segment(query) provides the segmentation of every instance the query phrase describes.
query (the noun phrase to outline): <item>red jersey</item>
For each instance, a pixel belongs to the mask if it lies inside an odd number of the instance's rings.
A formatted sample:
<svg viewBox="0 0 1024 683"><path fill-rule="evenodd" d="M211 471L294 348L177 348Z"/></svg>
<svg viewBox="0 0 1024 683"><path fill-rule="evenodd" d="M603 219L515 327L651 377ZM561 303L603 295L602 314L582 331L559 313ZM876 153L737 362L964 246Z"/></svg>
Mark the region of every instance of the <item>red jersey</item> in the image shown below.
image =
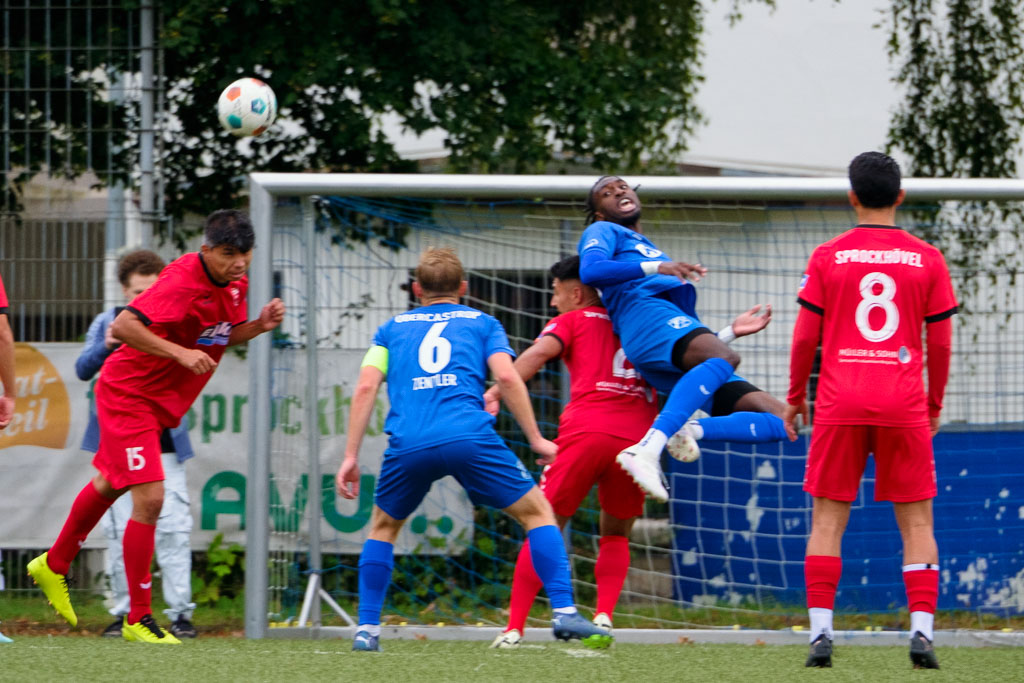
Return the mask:
<svg viewBox="0 0 1024 683"><path fill-rule="evenodd" d="M6 314L9 306L9 302L7 297L3 283L2 278L0 278L0 314Z"/></svg>
<svg viewBox="0 0 1024 683"><path fill-rule="evenodd" d="M227 345L233 327L247 320L247 278L228 283L217 282L212 279L199 253L189 253L167 265L153 285L133 299L127 308L134 313L158 336L186 348L202 350L215 361L219 362ZM170 358L164 358L140 351L123 344L105 362L99 380L108 396L133 400L144 400L154 405L162 426L173 427L177 424L210 378L212 373L197 375Z"/></svg>
<svg viewBox="0 0 1024 683"><path fill-rule="evenodd" d="M924 323L940 321L956 313L957 303L946 264L940 250L896 227L860 225L815 248L800 286L798 303L823 317L821 333L822 356L815 411L815 424L864 424L884 426L915 426L928 424L928 408L924 386L922 337Z"/></svg>
<svg viewBox="0 0 1024 683"><path fill-rule="evenodd" d="M607 312L603 307L594 306L565 313L551 320L537 338L552 334L563 344L561 359L566 363L571 377L570 401L560 416L559 436L580 432L598 432L629 439L641 438L658 413L654 390L647 385L626 357L615 334Z"/></svg>

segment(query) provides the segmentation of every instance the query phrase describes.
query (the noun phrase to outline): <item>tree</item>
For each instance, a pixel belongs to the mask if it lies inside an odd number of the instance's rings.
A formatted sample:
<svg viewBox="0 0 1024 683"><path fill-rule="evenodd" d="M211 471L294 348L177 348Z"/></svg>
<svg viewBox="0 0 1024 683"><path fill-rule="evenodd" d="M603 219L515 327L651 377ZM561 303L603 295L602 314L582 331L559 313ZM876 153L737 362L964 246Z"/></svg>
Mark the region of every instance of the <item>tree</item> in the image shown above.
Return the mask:
<svg viewBox="0 0 1024 683"><path fill-rule="evenodd" d="M674 0L626 5L608 0L569 2L533 0L155 0L161 17L158 44L163 50L167 107L173 122L163 132L161 163L169 211L177 215L235 204L247 171L413 171L413 163L400 159L382 131L383 116L396 117L406 129L419 133L435 127L446 130L450 169L457 171L545 172L556 162L624 171L661 167L677 158L702 116L693 103L700 78L700 41L705 9L697 0ZM100 65L78 56L68 69L56 48L31 51L25 63L34 67L31 91L50 83L56 89L69 79L91 84L90 106L48 107L46 131L29 142L61 150L46 167L49 172L73 177L86 167L84 132L89 107L101 105L116 124L138 118L133 103L111 107L104 83L131 67L130 57L112 57ZM256 140L239 142L221 130L215 117L215 97L226 84L245 74L269 81L278 96L281 123ZM125 158L101 180L128 179L135 153L133 133L110 136L109 146ZM75 44L86 38L71 12L52 12L48 20L51 33ZM89 40L102 41L104 31L116 30L131 44L130 29L116 13L94 12ZM42 100L27 90L11 104L15 119L39 121ZM30 82L18 60L8 64L13 90ZM17 8L7 11L9 27L28 25ZM27 39L40 48L50 45L40 33ZM740 5L758 0L729 0L737 16ZM38 164L26 169L22 180L43 168ZM98 70L107 74L97 86L94 80Z"/></svg>
<svg viewBox="0 0 1024 683"><path fill-rule="evenodd" d="M1024 0L893 0L888 16L889 54L898 67L896 79L907 91L893 117L889 133L889 148L904 151L910 158L910 174L917 177L984 177L1009 178L1017 176L1016 160L1022 153L1021 135L1024 122L1024 37L1019 26L1024 15ZM954 269L961 271L960 294L973 299L981 283L977 275L985 274L993 285L1004 275L1012 284L1021 267L1023 211L1020 206L985 202L966 202L923 210L924 237L941 245ZM986 303L989 308L997 305L995 297ZM971 307L983 305L973 300Z"/></svg>

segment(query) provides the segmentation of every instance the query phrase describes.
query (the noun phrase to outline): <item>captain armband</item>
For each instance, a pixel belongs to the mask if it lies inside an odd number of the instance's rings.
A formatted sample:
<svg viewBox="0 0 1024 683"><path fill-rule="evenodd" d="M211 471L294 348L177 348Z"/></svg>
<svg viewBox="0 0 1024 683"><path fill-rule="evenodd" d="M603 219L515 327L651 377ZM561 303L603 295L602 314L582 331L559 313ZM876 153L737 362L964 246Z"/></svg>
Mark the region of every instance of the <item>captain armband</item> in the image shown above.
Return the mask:
<svg viewBox="0 0 1024 683"><path fill-rule="evenodd" d="M735 340L737 337L731 324L719 331L716 335L719 339L728 344Z"/></svg>
<svg viewBox="0 0 1024 683"><path fill-rule="evenodd" d="M360 367L372 366L378 369L386 376L388 368L389 352L387 347L376 345L369 348L362 361Z"/></svg>

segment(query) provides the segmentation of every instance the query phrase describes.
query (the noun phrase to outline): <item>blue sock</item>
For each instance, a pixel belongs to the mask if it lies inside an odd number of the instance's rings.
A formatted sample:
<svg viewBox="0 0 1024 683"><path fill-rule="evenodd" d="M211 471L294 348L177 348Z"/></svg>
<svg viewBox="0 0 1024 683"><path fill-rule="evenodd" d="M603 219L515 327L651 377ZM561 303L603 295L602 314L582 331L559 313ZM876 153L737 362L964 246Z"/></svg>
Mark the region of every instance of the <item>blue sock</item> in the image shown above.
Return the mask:
<svg viewBox="0 0 1024 683"><path fill-rule="evenodd" d="M556 525L546 525L532 529L527 533L530 547L530 556L535 572L542 582L553 609L569 607L574 607L574 602L570 577L569 564L562 535Z"/></svg>
<svg viewBox="0 0 1024 683"><path fill-rule="evenodd" d="M783 440L787 437L782 419L770 413L740 411L730 415L706 418L698 420L704 431L703 439L726 441L741 443L765 443Z"/></svg>
<svg viewBox="0 0 1024 683"><path fill-rule="evenodd" d="M379 624L385 596L390 583L393 566L393 544L368 538L364 544L360 557L358 582L359 586L358 624Z"/></svg>
<svg viewBox="0 0 1024 683"><path fill-rule="evenodd" d="M668 396L664 407L651 427L660 431L668 437L676 433L695 411L701 407L721 386L734 372L732 365L723 359L713 358L707 360L688 371L679 379Z"/></svg>

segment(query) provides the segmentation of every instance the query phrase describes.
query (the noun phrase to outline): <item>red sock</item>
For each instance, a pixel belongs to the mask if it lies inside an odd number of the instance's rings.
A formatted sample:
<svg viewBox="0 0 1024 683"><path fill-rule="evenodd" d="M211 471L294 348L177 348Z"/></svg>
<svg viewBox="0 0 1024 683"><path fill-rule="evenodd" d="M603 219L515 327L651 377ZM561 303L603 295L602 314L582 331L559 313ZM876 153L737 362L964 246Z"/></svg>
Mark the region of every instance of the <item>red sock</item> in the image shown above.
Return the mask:
<svg viewBox="0 0 1024 683"><path fill-rule="evenodd" d="M123 537L123 550L126 576L130 599L130 612L127 619L130 624L138 623L141 617L151 613L151 587L152 583L151 568L155 542L155 525L149 525L129 519Z"/></svg>
<svg viewBox="0 0 1024 683"><path fill-rule="evenodd" d="M842 566L841 558L833 556L810 555L805 558L805 579L808 608L817 608L834 609L834 602L838 584L841 576Z"/></svg>
<svg viewBox="0 0 1024 683"><path fill-rule="evenodd" d="M628 539L624 536L610 536L601 536L599 543L599 551L594 570L597 589L597 598L596 613L607 613L611 617L614 611L627 575L630 564L630 552Z"/></svg>
<svg viewBox="0 0 1024 683"><path fill-rule="evenodd" d="M903 577L906 588L909 608L909 612L921 611L934 614L936 609L938 593L938 567L917 569L903 572Z"/></svg>
<svg viewBox="0 0 1024 683"><path fill-rule="evenodd" d="M515 629L522 633L530 610L543 584L533 568L530 552L529 540L523 543L516 562L511 592L509 612L509 621L505 631Z"/></svg>
<svg viewBox="0 0 1024 683"><path fill-rule="evenodd" d="M85 539L114 501L101 495L90 480L80 492L73 503L71 510L57 539L47 554L47 563L50 569L58 574L64 575L68 573L70 564L77 555Z"/></svg>

